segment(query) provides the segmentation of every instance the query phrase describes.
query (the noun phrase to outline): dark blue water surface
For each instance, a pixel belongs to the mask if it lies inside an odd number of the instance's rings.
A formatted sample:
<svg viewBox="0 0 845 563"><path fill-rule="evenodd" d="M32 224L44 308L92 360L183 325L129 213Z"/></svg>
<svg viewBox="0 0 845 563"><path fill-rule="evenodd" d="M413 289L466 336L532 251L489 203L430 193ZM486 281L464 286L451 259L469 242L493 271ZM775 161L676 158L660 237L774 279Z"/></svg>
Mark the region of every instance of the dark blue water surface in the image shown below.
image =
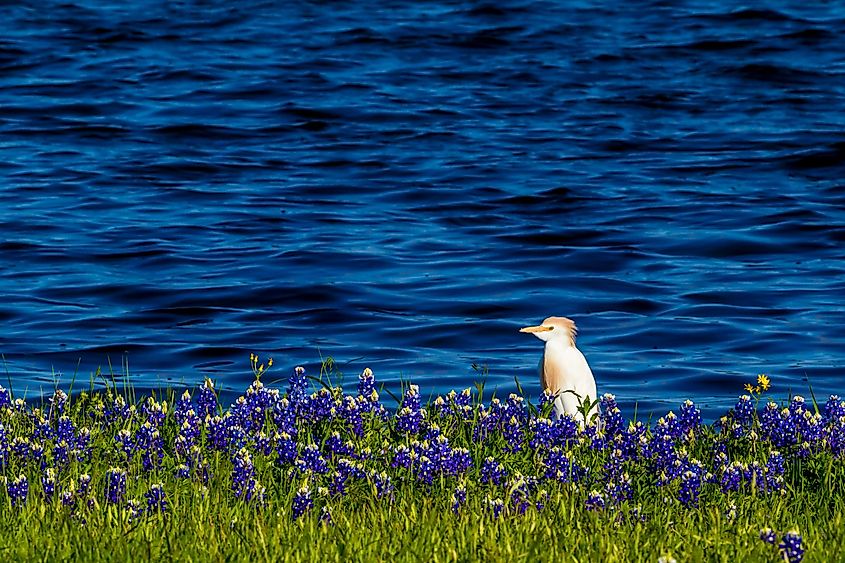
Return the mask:
<svg viewBox="0 0 845 563"><path fill-rule="evenodd" d="M249 352L275 356L274 377L285 377L297 363L317 372L321 355L334 357L348 382L367 365L392 389L409 377L427 393L463 387L480 378L472 364L489 366L488 384L509 392L517 375L533 397L540 390L534 372L542 343L516 330L552 314L573 317L581 329L580 343L603 391L615 392L626 409L664 409L690 396L714 413L730 404L757 372L769 373L778 395L813 387L817 395L845 390L845 13L838 2L769 2L765 10L723 1L408 2L86 2L72 1L0 6L0 346L15 391L33 395L104 366L128 360L132 381L140 387L216 378L221 386L240 390L250 381Z"/></svg>

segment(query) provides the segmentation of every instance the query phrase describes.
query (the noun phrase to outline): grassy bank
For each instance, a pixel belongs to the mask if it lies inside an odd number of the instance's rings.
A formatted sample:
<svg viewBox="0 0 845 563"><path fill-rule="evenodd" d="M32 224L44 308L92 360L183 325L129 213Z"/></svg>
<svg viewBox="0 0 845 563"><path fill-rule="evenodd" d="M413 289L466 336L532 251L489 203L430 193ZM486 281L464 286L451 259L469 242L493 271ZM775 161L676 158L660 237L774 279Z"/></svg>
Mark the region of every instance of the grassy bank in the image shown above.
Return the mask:
<svg viewBox="0 0 845 563"><path fill-rule="evenodd" d="M768 382L757 386L715 425L702 425L699 410L690 401L650 425L626 421L609 395L602 398L602 419L583 427L570 418L554 419L548 400L534 406L515 395L498 399L483 395L483 389L450 394L423 405L416 387L407 388L398 410L385 407L370 371L361 375L356 389L343 390L309 379L298 369L280 390L263 386L264 366L253 365L258 379L235 404L223 409L210 381L179 396L137 398L116 389L67 396L60 390L41 405L28 404L0 390L0 555L13 560L215 560L446 561L497 560L520 561L688 561L783 560L828 561L845 560L845 462L845 404L835 398L817 406L798 397L774 405L760 399Z"/></svg>

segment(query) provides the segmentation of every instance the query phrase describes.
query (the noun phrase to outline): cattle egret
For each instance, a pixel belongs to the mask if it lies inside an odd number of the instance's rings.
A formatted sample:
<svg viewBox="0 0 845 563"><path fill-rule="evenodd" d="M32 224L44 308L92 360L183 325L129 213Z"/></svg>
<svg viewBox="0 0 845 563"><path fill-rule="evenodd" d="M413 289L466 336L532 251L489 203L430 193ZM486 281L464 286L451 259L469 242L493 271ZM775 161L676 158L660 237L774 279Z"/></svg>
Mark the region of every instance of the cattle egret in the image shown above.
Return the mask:
<svg viewBox="0 0 845 563"><path fill-rule="evenodd" d="M540 325L521 328L520 332L531 333L541 340L545 342L544 352L539 364L539 374L542 388L555 395L554 407L558 417L568 413L583 423L584 418L578 407L588 401L596 401L596 384L590 368L584 356L575 346L575 340L577 329L573 321L564 317L549 317ZM598 413L597 406L592 406L589 413L589 418Z"/></svg>

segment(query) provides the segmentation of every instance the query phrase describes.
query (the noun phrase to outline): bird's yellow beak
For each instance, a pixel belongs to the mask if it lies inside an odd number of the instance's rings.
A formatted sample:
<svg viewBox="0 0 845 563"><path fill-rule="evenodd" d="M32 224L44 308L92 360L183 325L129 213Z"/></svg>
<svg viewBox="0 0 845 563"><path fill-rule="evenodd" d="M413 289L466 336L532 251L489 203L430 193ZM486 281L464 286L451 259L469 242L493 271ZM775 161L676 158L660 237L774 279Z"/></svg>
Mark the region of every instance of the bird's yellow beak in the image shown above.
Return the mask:
<svg viewBox="0 0 845 563"><path fill-rule="evenodd" d="M539 325L537 326L532 326L521 328L519 332L528 333L533 333L550 331L554 329L554 327L548 326Z"/></svg>

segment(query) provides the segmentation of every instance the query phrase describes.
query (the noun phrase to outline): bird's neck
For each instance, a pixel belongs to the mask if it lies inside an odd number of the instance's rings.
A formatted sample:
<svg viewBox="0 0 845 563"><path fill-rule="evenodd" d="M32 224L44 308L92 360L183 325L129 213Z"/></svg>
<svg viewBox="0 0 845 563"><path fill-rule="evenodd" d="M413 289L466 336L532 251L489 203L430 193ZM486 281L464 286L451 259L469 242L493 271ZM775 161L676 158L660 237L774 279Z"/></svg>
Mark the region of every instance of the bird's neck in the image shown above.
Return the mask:
<svg viewBox="0 0 845 563"><path fill-rule="evenodd" d="M574 348L574 344L568 339L553 339L555 340L550 340L545 343L545 352L561 352L570 348Z"/></svg>

